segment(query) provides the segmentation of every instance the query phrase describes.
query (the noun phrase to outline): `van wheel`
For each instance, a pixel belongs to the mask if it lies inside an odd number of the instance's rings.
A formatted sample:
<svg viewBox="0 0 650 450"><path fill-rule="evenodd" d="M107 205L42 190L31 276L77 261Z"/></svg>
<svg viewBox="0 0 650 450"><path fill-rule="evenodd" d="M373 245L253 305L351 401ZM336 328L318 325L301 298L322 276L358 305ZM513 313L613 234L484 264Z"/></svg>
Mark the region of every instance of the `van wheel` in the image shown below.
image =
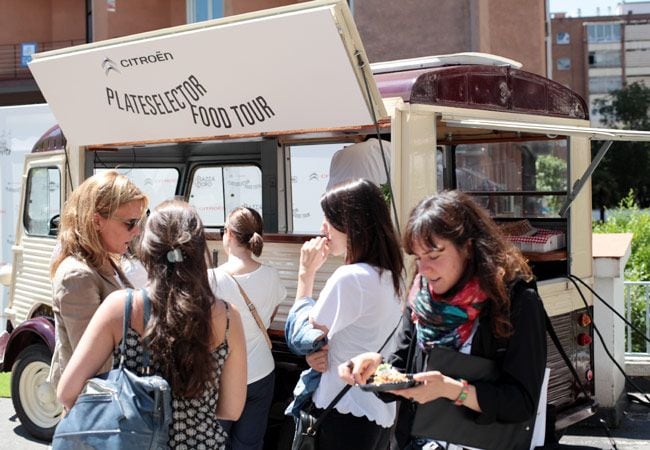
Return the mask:
<svg viewBox="0 0 650 450"><path fill-rule="evenodd" d="M45 441L51 441L55 429L61 417L62 407L56 398L56 393L52 386L47 382L52 355L48 347L42 344L33 344L24 349L18 356L12 368L11 387L12 400L16 413L22 424L32 436Z"/></svg>

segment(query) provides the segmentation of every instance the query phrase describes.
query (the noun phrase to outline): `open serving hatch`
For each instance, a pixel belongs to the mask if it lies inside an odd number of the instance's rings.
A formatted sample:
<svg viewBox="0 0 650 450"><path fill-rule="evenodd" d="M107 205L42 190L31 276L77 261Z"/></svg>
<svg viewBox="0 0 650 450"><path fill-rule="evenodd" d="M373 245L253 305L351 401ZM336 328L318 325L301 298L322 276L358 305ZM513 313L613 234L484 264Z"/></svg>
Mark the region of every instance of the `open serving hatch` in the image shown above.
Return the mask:
<svg viewBox="0 0 650 450"><path fill-rule="evenodd" d="M366 55L347 4L343 1L320 0L248 14L171 28L73 47L34 55L29 67L67 138L79 145L109 146L162 141L206 140L224 137L294 133L306 129L336 129L352 125L365 126L373 124L373 112L377 119L386 118L386 112L371 74Z"/></svg>

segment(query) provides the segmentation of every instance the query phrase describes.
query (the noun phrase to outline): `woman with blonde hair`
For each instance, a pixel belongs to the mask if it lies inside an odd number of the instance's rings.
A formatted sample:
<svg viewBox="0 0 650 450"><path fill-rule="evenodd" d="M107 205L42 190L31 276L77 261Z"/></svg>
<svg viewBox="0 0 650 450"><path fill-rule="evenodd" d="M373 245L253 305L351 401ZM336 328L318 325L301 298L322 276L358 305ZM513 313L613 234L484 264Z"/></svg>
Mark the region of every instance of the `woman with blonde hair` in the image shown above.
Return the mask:
<svg viewBox="0 0 650 450"><path fill-rule="evenodd" d="M102 304L92 319L59 383L57 395L65 407L71 408L87 380L94 375L104 361L113 353L116 361L124 357L125 366L134 373L144 374L143 345L145 341L152 358L153 372L167 380L172 390L172 417L168 446L173 449L225 449L226 434L217 419L237 420L244 405L246 383L241 374L246 372L246 350L240 316L236 309L213 295L208 280L208 254L203 225L195 209L185 202L171 199L156 207L147 221L140 250L142 262L149 275L147 288L134 292L131 319L126 335L123 334L124 308L129 291L125 290L114 291ZM146 327L143 321L145 298L150 299L151 315ZM120 345L124 339L125 352L121 353Z"/></svg>
<svg viewBox="0 0 650 450"><path fill-rule="evenodd" d="M127 251L130 241L139 234L141 221L147 209L148 201L146 195L130 180L116 171L110 170L90 177L74 190L64 206L61 217L58 241L58 253L54 256L50 270L53 284L53 307L56 329L55 347L49 377L55 387L91 318L101 303L112 291L132 286L120 268L120 258ZM102 366L101 371L110 370L112 361L109 357Z"/></svg>
<svg viewBox="0 0 650 450"><path fill-rule="evenodd" d="M228 432L229 436L228 448L235 450L261 450L274 391L275 367L267 331L279 304L286 296L286 289L282 284L277 270L270 266L260 263L254 257L261 256L263 245L263 219L256 210L246 207L239 207L230 212L223 230L223 246L228 258L226 262L212 271L210 278L213 291L217 297L229 299L242 311L242 319L246 340L248 373L246 403L242 415L238 421L225 421L221 423Z"/></svg>

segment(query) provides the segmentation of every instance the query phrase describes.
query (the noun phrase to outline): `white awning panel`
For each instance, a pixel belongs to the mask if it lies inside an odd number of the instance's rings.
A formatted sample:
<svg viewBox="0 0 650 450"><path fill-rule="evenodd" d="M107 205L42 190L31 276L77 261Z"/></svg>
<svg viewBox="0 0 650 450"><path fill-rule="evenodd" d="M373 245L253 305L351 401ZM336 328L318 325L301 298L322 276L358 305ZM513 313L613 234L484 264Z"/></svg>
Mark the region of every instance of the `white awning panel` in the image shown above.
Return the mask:
<svg viewBox="0 0 650 450"><path fill-rule="evenodd" d="M374 105L378 119L386 118L386 114L346 1L321 0L266 11L162 30L34 55L29 67L68 140L81 145L156 142L182 139L277 133L309 129L322 129L372 125L369 105ZM368 76L369 94L362 78Z"/></svg>
<svg viewBox="0 0 650 450"><path fill-rule="evenodd" d="M592 140L615 141L650 141L650 132L612 129L583 127L560 125L494 120L472 119L463 119L447 117L443 115L441 120L448 125L454 127L461 127L487 129L540 134L554 136L574 136L591 138Z"/></svg>

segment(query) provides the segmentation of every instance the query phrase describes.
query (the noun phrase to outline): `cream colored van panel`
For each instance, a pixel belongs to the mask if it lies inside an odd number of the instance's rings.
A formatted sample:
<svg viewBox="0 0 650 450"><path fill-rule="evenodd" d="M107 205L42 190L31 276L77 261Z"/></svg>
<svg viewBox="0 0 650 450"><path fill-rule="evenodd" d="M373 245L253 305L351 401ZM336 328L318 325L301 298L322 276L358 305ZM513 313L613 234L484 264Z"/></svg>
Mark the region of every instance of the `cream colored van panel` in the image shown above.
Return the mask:
<svg viewBox="0 0 650 450"><path fill-rule="evenodd" d="M263 263L273 267L278 270L281 280L287 291L287 296L284 301L280 304L278 311L270 328L273 329L284 330L284 326L289 311L294 302L296 295L298 267L299 266L300 250L303 244L297 243L281 243L265 242L263 252L259 260ZM321 290L332 273L344 262L342 257L329 257L316 276L313 295L317 298ZM221 241L209 241L209 247L211 251L218 250L218 265L222 264L226 261L226 256Z"/></svg>
<svg viewBox="0 0 650 450"><path fill-rule="evenodd" d="M16 230L16 242L12 249L13 255L12 278L13 282L9 292L9 306L6 311L14 326L31 317L34 311L43 305L51 306L52 296L51 283L49 275L49 267L52 254L56 244L56 239L52 237L30 236L25 232L22 219L26 193L26 179L30 169L41 167L58 167L61 175L61 180L65 179L64 162L65 155L61 151L46 155L40 154L26 154L23 175L23 185L21 191L20 212Z"/></svg>
<svg viewBox="0 0 650 450"><path fill-rule="evenodd" d="M436 129L435 116L432 111L414 112L409 108L401 108L396 110L395 119L399 127L398 139L399 145L395 146L393 158L396 162L393 167L395 175L395 185L399 187L395 200L400 217L400 225L405 223L412 208L423 198L436 192Z"/></svg>
<svg viewBox="0 0 650 450"><path fill-rule="evenodd" d="M584 302L572 283L568 280L556 279L542 282L538 285L538 289L548 315L552 317L570 312L575 310L584 308ZM585 288L581 288L587 303L590 307L593 303L593 299L590 292ZM588 285L593 285L593 279L586 279L584 280Z"/></svg>
<svg viewBox="0 0 650 450"><path fill-rule="evenodd" d="M570 219L569 221L570 231L569 235L570 241L571 273L581 278L587 278L592 276L592 259L591 254L592 224L591 217L592 203L590 181L573 201L569 210ZM570 138L570 179L571 187L585 172L591 161L591 149L589 140L585 138Z"/></svg>

